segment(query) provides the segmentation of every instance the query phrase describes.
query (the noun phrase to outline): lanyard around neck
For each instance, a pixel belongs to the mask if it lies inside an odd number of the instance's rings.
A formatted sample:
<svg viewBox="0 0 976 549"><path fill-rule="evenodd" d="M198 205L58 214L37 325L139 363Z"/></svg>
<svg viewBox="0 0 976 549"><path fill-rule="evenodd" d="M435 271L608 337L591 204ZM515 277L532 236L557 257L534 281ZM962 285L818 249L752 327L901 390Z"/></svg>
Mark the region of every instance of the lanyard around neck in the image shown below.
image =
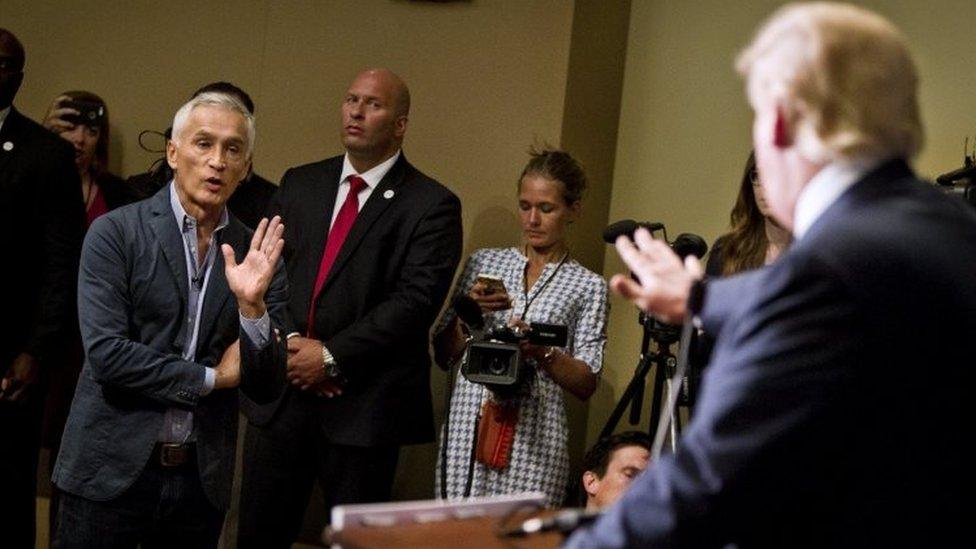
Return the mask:
<svg viewBox="0 0 976 549"><path fill-rule="evenodd" d="M529 290L524 274L523 287L523 292L525 304L520 319L525 320L529 308L532 303L546 288L556 275L565 262L570 252L566 251L551 274L545 279L540 287L534 294L530 300L528 296ZM525 267L527 272L528 263Z"/></svg>

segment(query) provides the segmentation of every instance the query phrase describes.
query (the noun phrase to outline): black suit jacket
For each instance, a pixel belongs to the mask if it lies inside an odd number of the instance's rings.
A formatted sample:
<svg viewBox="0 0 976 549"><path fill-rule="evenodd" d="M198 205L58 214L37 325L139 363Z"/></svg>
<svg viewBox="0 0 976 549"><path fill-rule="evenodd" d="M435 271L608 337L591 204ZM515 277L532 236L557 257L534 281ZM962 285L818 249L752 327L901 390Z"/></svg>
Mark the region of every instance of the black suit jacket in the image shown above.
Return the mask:
<svg viewBox="0 0 976 549"><path fill-rule="evenodd" d="M449 190L417 170L402 155L362 207L332 267L316 303L312 336L322 340L334 355L348 383L340 397L322 400L323 434L334 443L363 446L427 442L433 439L433 422L429 378L429 330L445 298L460 257L462 243L460 200ZM285 253L290 295L288 311L293 332L308 333L307 315L337 193L343 158L341 156L287 170L271 210L281 215L285 226ZM276 405L264 409L266 420L274 413ZM282 398L287 400L294 390L289 389Z"/></svg>
<svg viewBox="0 0 976 549"><path fill-rule="evenodd" d="M839 547L944 546L968 533L968 505L974 478L971 458L961 449L970 427L974 363L969 340L976 331L976 216L968 205L917 180L902 161L884 165L845 192L779 260L768 268L708 284L703 322L719 335L693 419L676 452L653 465L595 527L570 539L569 547L676 546Z"/></svg>
<svg viewBox="0 0 976 549"><path fill-rule="evenodd" d="M272 200L277 190L277 186L253 171L240 184L230 198L227 205L230 211L248 227L255 229L262 218L266 216Z"/></svg>
<svg viewBox="0 0 976 549"><path fill-rule="evenodd" d="M75 324L75 285L80 249L85 227L85 217L79 177L73 159L73 151L70 144L12 108L0 130L0 222L5 244L7 288L7 309L13 322L8 324L0 341L0 375L5 371L13 357L25 350L41 360L58 346L59 339L71 331L65 329Z"/></svg>
<svg viewBox="0 0 976 549"><path fill-rule="evenodd" d="M129 185L127 181L111 173L105 172L97 177L96 182L100 190L103 194L108 210L113 210L117 208L143 199L147 197L142 194L139 189Z"/></svg>

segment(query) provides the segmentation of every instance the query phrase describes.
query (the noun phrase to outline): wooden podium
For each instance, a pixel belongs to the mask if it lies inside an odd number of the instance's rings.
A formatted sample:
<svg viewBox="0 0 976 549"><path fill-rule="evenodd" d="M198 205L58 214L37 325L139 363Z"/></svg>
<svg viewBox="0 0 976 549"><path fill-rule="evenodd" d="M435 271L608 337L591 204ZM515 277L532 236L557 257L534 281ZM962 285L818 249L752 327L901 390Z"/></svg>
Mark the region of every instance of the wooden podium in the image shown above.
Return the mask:
<svg viewBox="0 0 976 549"><path fill-rule="evenodd" d="M520 525L527 519L541 515L538 510L544 504L544 495L540 493L525 494L444 502L436 500L341 506L333 507L331 523L336 530L323 540L328 544L346 549L401 547L463 549L486 548L556 548L564 541L561 533L554 532L518 537L501 537L498 532L502 529L509 530ZM554 511L541 511L542 516L551 516Z"/></svg>
<svg viewBox="0 0 976 549"><path fill-rule="evenodd" d="M550 532L523 537L497 537L496 532L498 519L494 516L470 519L454 519L442 522L391 526L387 527L359 527L347 528L333 535L332 542L343 549L388 548L472 549L479 548L494 548L547 549L559 547L564 538L559 532ZM520 515L520 521L532 517L532 513ZM519 520L513 519L512 524L518 524Z"/></svg>

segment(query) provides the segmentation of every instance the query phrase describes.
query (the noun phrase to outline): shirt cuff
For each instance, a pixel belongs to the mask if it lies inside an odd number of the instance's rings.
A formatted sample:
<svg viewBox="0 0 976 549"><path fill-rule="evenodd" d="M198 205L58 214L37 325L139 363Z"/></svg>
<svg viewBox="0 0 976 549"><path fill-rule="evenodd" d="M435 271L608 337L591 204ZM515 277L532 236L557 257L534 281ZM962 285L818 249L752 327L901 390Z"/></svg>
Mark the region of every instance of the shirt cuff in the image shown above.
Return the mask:
<svg viewBox="0 0 976 549"><path fill-rule="evenodd" d="M201 391L201 396L205 396L212 392L215 386L216 372L214 368L210 367L205 367L205 378L203 387Z"/></svg>
<svg viewBox="0 0 976 549"><path fill-rule="evenodd" d="M256 319L251 319L239 314L241 326L247 336L253 344L255 348L260 349L267 345L270 340L271 326L269 314L266 310L263 315Z"/></svg>

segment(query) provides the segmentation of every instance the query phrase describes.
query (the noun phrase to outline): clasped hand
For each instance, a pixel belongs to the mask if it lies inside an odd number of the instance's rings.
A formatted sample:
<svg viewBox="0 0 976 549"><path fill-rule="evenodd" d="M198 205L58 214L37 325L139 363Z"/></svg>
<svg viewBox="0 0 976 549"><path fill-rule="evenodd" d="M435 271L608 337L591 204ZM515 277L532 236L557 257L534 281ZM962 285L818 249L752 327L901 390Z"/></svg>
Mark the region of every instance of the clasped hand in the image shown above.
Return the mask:
<svg viewBox="0 0 976 549"><path fill-rule="evenodd" d="M323 362L323 344L320 340L298 336L288 337L288 350L287 377L289 381L303 391L312 390L318 395L327 398L342 395L342 388L339 379L329 377L326 373Z"/></svg>
<svg viewBox="0 0 976 549"><path fill-rule="evenodd" d="M25 399L30 389L36 381L38 376L38 367L36 359L30 354L23 352L13 359L0 381L0 401L19 402Z"/></svg>

